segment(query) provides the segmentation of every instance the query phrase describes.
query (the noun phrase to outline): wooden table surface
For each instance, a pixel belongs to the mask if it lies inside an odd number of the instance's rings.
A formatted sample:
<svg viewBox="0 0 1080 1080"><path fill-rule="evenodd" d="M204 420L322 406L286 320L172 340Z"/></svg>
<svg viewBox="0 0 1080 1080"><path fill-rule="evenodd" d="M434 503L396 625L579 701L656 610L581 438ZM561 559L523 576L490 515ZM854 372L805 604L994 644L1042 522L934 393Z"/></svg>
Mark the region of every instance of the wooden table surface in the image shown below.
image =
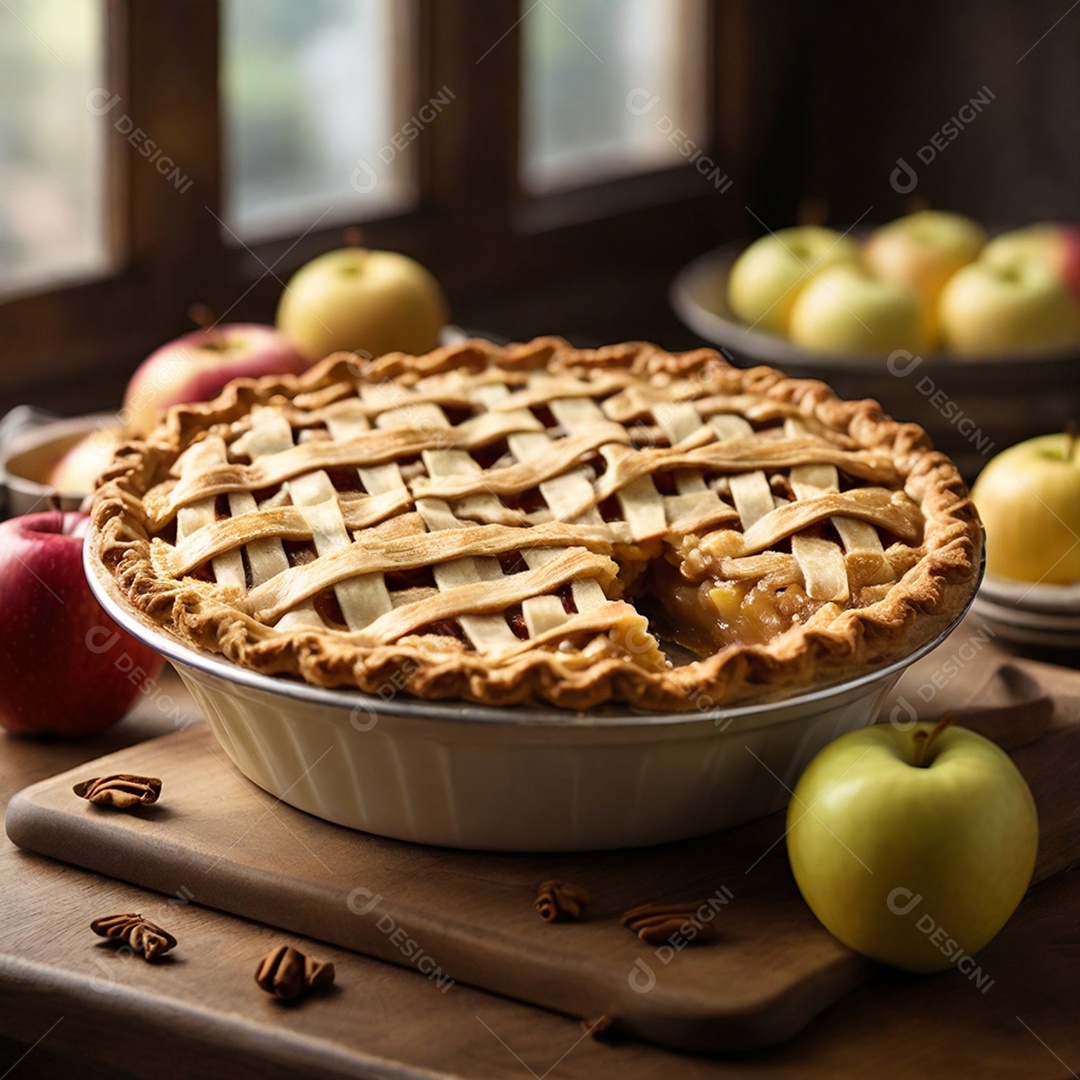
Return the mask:
<svg viewBox="0 0 1080 1080"><path fill-rule="evenodd" d="M0 838L0 1078L47 1077L369 1077L641 1078L668 1075L691 1078L772 1077L1068 1078L1080 1074L1080 871L1064 872L1034 888L1003 932L977 959L994 982L981 991L957 971L927 978L882 971L868 984L837 1004L794 1041L767 1052L725 1059L687 1057L633 1041L607 1042L586 1036L577 1021L458 984L441 991L423 975L206 909L182 895L170 899L21 851ZM5 803L21 787L116 749L176 729L154 694L118 726L98 737L69 743L0 737L0 795ZM925 701L928 716L962 700L1009 650L985 639L970 621L906 677L899 690ZM337 966L336 990L294 1007L282 1006L255 988L249 959L282 938ZM91 916L138 910L182 932L185 954L203 959L194 975L182 960L153 967L98 945L87 929ZM272 813L264 825L285 845L298 842ZM171 674L162 689L193 708ZM91 1008L85 1006L87 984L95 991Z"/></svg>

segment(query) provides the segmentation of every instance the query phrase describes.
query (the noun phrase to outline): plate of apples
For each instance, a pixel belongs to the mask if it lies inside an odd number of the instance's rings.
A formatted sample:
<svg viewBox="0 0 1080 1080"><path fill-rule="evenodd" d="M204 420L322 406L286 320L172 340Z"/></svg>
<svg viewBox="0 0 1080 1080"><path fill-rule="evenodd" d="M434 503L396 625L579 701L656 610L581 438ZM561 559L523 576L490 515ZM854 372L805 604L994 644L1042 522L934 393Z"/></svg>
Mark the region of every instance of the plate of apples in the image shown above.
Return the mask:
<svg viewBox="0 0 1080 1080"><path fill-rule="evenodd" d="M859 233L806 224L769 233L753 242L728 245L701 255L678 274L669 292L672 305L686 325L740 363L769 363L794 375L826 379L842 396L875 396L897 419L918 421L970 478L995 452L1050 429L1067 425L1080 392L1080 226L1046 222L989 235L983 226L966 215L938 210L921 210Z"/></svg>

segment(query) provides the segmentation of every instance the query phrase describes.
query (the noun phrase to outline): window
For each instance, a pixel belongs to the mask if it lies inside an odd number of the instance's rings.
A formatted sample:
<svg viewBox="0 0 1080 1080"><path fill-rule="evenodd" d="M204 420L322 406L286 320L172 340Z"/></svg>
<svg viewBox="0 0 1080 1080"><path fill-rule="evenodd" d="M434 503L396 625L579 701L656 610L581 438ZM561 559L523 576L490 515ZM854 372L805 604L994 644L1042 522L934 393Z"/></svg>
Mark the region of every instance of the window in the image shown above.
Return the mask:
<svg viewBox="0 0 1080 1080"><path fill-rule="evenodd" d="M99 0L6 0L0 7L0 230L0 290L8 294L27 291L55 281L104 270L109 260L105 182L106 124L91 93L105 82L105 5Z"/></svg>
<svg viewBox="0 0 1080 1080"><path fill-rule="evenodd" d="M678 164L685 138L701 144L707 141L704 84L706 38L704 4L688 0L536 0L522 22L523 62L523 131L521 169L524 189L537 194ZM675 141L670 138L677 129L682 133Z"/></svg>
<svg viewBox="0 0 1080 1080"><path fill-rule="evenodd" d="M391 140L408 118L413 99L412 4L398 0L320 0L298 4L293 0L225 0L223 7L222 56L224 94L225 222L245 242L302 232L317 222L323 227L403 209L413 201L416 185L414 157L399 153Z"/></svg>
<svg viewBox="0 0 1080 1080"><path fill-rule="evenodd" d="M725 140L741 137L731 115L746 95L718 81L740 66L718 62L718 52L741 49L750 24L743 5L706 0L140 0L0 0L0 413L23 400L70 411L114 407L133 368L154 347L186 330L188 306L199 301L228 321L271 321L285 280L303 262L342 243L342 225L361 223L367 244L406 252L432 268L448 293L456 322L495 333L586 332L594 312L615 313L629 335L641 305L626 301L625 277L656 262L655 278L639 292L661 306L665 276L740 216L738 199L725 196L687 147L721 173L735 164ZM621 276L603 296L574 275Z"/></svg>

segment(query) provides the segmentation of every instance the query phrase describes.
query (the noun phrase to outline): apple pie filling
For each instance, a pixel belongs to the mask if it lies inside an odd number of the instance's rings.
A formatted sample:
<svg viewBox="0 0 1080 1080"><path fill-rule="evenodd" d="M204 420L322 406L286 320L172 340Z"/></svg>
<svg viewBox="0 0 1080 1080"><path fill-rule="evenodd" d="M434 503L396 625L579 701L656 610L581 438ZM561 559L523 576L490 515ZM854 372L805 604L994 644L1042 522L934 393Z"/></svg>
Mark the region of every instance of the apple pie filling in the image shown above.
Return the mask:
<svg viewBox="0 0 1080 1080"><path fill-rule="evenodd" d="M363 380L332 358L293 386L266 379L208 406L177 410L171 421L177 447L153 440L98 502L97 521L111 536L111 565L135 601L183 635L254 667L333 685L352 683L371 690L386 671L411 664L407 685L417 693L505 700L536 696L565 704L564 686L593 686L568 698L585 703L637 691L677 708L695 663L673 672L660 643L674 641L720 671L729 653L772 648L807 629L831 627L844 612L879 608L925 555L927 523L922 506L906 489L902 454L873 440L875 405L845 406L818 385L735 371L706 351L681 359L638 345L587 355L543 341L512 355L474 344L422 358L392 356L371 362ZM124 516L137 503L138 523Z"/></svg>

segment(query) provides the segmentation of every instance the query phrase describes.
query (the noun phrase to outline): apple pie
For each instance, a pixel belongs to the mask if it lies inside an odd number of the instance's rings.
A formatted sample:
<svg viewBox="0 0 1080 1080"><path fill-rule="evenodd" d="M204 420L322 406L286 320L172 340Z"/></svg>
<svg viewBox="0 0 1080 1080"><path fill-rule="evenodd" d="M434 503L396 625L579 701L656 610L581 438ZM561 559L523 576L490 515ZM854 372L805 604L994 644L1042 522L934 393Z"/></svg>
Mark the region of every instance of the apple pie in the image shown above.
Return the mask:
<svg viewBox="0 0 1080 1080"><path fill-rule="evenodd" d="M329 357L303 375L235 381L211 403L174 407L147 439L126 445L100 483L93 506L95 551L132 605L183 641L259 672L326 686L505 705L529 701L582 710L610 702L651 710L701 709L835 683L910 654L955 622L974 594L982 557L981 527L958 471L917 426L889 420L874 401L841 401L821 382L791 379L771 368L738 369L710 349L674 355L642 342L582 351L555 337L503 348L477 339L420 356Z"/></svg>

